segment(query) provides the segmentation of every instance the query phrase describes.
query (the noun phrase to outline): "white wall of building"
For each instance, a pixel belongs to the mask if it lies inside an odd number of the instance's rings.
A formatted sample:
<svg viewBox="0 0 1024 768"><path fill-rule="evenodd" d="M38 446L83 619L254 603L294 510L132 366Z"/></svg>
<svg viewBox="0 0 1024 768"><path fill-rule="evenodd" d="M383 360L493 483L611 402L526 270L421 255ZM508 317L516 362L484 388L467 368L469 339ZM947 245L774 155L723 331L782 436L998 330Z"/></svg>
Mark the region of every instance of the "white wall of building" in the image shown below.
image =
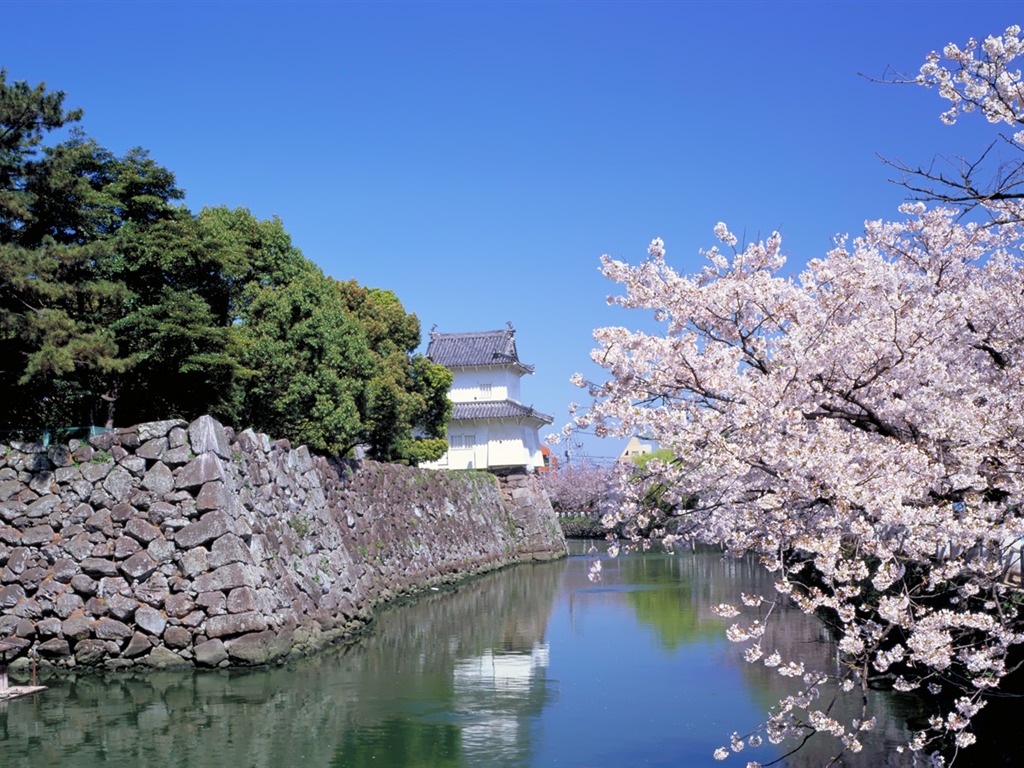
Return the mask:
<svg viewBox="0 0 1024 768"><path fill-rule="evenodd" d="M520 376L511 370L480 367L460 369L453 372L453 383L449 393L450 399L454 402L468 402L512 399L518 401L520 396Z"/></svg>

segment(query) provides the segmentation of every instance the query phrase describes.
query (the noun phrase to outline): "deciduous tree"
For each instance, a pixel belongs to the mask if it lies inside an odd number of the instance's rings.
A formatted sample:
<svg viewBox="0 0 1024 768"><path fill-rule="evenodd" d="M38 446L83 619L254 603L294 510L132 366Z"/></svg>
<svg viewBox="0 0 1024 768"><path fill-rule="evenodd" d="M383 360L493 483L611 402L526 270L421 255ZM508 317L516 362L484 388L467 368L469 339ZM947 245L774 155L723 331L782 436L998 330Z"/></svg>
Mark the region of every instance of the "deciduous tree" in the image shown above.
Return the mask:
<svg viewBox="0 0 1024 768"><path fill-rule="evenodd" d="M781 701L749 743L803 739L815 732L839 738L837 754L859 751L862 732L874 725L865 691L875 683L942 694L947 703L906 748L929 751L945 747L948 755L972 744L971 719L1019 662L1024 626L1019 607L1019 544L1024 532L1024 264L1021 202L1013 196L978 195L968 201L993 215L975 224L961 217L962 210L908 202L896 222L868 221L863 235L807 262L799 276L789 276L780 235L742 247L723 222L714 227L720 244L703 252L708 264L698 275L682 275L671 266L661 240L652 241L646 261L633 266L604 256L603 273L624 288L612 301L624 308L652 311L662 330L652 334L615 327L598 329L593 359L610 374L604 383L578 380L596 399L575 423L602 433L653 436L673 459L647 464L667 489L659 506L627 504L608 523L654 515L655 535L721 544L734 554L753 554L776 575L777 595L743 595L746 617L729 630L730 639L746 644L746 659L803 681L802 691ZM954 47L946 51L964 76L942 75L934 54L925 63L923 82L937 82L954 105L947 120L974 107L994 121L1020 123L1024 114L1020 74L1009 67L1024 52L1017 27L982 44L988 61L983 67ZM836 669L813 670L765 645L763 632L774 602L783 598L824 617L836 631L841 658ZM860 717L848 723L835 721L819 687L827 678L865 703ZM721 614L740 617L742 609L723 604Z"/></svg>

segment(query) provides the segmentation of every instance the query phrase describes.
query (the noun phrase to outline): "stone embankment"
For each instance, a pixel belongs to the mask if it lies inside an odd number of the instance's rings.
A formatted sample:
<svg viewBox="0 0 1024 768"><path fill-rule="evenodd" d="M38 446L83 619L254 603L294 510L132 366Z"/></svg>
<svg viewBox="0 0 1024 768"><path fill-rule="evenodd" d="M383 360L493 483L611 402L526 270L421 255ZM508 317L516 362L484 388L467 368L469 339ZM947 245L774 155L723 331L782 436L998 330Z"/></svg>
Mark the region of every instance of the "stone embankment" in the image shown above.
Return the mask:
<svg viewBox="0 0 1024 768"><path fill-rule="evenodd" d="M0 639L12 639L22 650L12 667L28 665L30 657L59 667L116 669L139 665L161 668L182 666L217 667L265 664L312 651L363 626L378 603L470 574L524 560L563 557L566 544L546 495L528 475L499 478L480 472L449 473L368 462L337 462L247 430L236 435L207 416L193 422L167 421L143 424L67 445L0 444Z"/></svg>

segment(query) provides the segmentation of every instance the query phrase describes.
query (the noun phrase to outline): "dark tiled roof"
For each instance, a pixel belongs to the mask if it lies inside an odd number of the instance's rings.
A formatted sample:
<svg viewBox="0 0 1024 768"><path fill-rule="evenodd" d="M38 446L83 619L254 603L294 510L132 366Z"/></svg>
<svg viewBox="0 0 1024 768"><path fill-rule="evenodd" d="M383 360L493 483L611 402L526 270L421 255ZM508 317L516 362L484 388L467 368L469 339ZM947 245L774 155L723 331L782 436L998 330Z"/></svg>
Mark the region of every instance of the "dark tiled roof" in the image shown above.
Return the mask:
<svg viewBox="0 0 1024 768"><path fill-rule="evenodd" d="M450 368L468 366L503 365L512 365L523 368L525 372L533 372L533 367L519 362L515 341L515 331L511 328L493 331L458 333L447 333L431 332L427 355L433 362Z"/></svg>
<svg viewBox="0 0 1024 768"><path fill-rule="evenodd" d="M454 403L452 420L461 420L499 418L532 418L549 424L553 421L552 417L512 400L505 400L501 401L479 401Z"/></svg>

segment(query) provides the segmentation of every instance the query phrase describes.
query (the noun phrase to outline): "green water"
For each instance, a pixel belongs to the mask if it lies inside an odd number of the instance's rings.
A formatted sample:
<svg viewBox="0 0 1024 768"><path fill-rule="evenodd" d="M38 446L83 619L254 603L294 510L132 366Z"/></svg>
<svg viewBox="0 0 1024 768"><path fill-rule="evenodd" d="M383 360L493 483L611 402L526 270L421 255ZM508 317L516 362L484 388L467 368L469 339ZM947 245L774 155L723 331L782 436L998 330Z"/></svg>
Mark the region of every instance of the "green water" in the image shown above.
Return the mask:
<svg viewBox="0 0 1024 768"><path fill-rule="evenodd" d="M737 600L738 591L770 593L766 576L746 562L725 561L715 552L631 555L606 564L601 584L587 581L588 558L509 568L386 611L358 642L281 668L241 673L168 673L50 678L44 693L0 705L0 767L121 765L202 768L228 766L321 766L391 768L410 766L666 766L745 765L747 760L767 762L781 754L773 746L747 750L720 764L710 755L734 730L743 733L760 721L765 708L782 694L787 681L762 666L747 665L724 636L725 622L709 613L710 604ZM879 697L877 704L886 715L867 750L846 765L910 765L893 747L907 736L902 722L919 705L915 699ZM774 624L770 641L812 664L830 665L835 648L815 619L790 613ZM827 762L833 743L813 741L786 766L819 765Z"/></svg>

